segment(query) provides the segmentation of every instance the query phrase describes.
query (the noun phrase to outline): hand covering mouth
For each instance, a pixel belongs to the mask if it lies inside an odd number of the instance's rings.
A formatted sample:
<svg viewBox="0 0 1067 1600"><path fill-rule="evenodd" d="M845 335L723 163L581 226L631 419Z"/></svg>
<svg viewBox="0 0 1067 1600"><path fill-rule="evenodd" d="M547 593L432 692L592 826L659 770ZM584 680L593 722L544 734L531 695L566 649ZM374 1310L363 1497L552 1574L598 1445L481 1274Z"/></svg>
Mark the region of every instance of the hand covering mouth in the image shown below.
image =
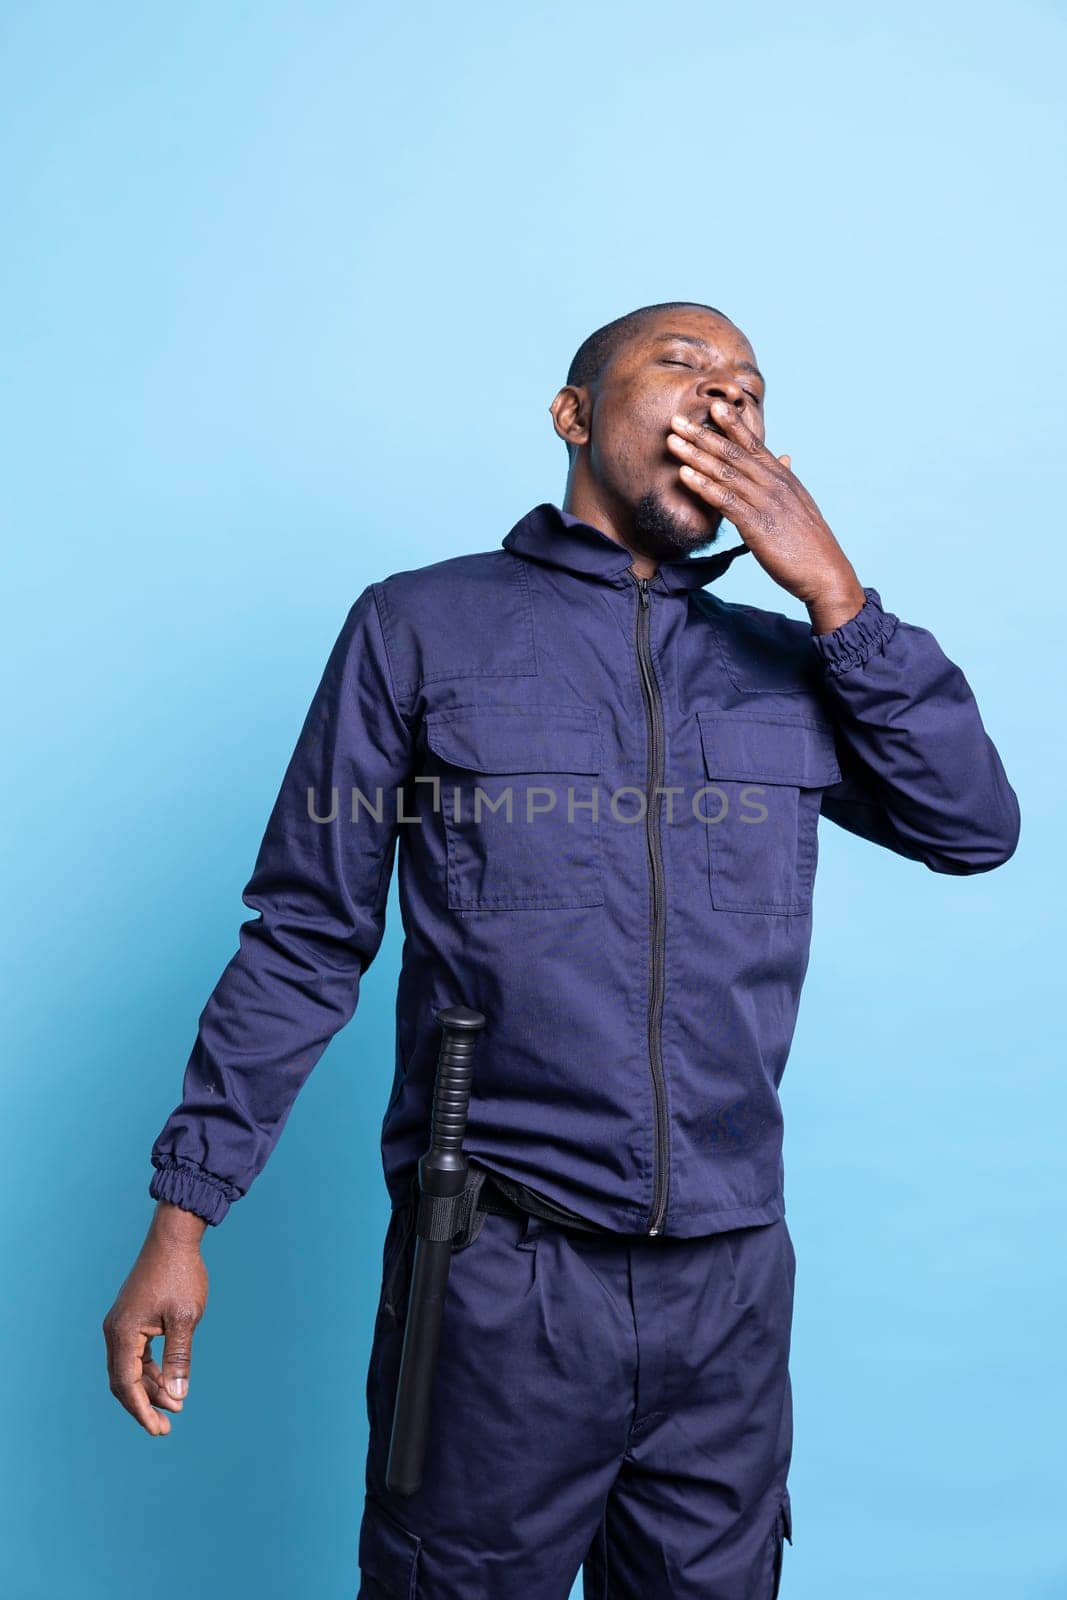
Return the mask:
<svg viewBox="0 0 1067 1600"><path fill-rule="evenodd" d="M692 426L705 431L712 432L722 437L729 437L710 414L706 413L701 416L691 417L687 419ZM668 432L674 432L673 428L668 425Z"/></svg>
<svg viewBox="0 0 1067 1600"><path fill-rule="evenodd" d="M706 416L702 418L690 418L691 425L708 432L712 432L724 438L729 437L713 418ZM678 459L670 450L665 448L665 455L674 466L678 467ZM669 428L668 432L674 432L673 428Z"/></svg>

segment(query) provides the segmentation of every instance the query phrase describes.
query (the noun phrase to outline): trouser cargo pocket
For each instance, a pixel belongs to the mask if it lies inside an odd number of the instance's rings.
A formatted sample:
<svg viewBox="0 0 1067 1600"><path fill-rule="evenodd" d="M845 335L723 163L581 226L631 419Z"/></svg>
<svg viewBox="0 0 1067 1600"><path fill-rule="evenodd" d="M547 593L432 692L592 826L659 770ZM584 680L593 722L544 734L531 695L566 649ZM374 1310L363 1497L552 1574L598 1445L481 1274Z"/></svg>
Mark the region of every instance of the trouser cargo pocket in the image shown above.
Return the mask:
<svg viewBox="0 0 1067 1600"><path fill-rule="evenodd" d="M779 1507L772 1539L772 1577L771 1600L778 1600L781 1584L785 1541L792 1543L792 1524L790 1498L786 1491Z"/></svg>
<svg viewBox="0 0 1067 1600"><path fill-rule="evenodd" d="M359 1560L361 1579L357 1600L416 1600L421 1539L407 1529L373 1496L367 1495L359 1541Z"/></svg>
<svg viewBox="0 0 1067 1600"><path fill-rule="evenodd" d="M403 1322L410 1282L410 1274L414 1248L414 1237L417 1212L417 1192L413 1183L407 1199L392 1211L387 1228L383 1249L382 1284L379 1305L379 1315L383 1314L395 1322Z"/></svg>

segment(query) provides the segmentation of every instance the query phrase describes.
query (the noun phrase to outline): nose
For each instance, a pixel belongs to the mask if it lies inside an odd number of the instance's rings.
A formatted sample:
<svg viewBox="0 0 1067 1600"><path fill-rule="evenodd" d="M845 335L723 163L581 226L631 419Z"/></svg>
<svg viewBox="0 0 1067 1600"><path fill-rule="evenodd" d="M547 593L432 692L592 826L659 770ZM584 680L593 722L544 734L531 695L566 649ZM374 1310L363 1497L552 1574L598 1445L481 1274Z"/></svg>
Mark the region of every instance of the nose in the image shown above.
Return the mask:
<svg viewBox="0 0 1067 1600"><path fill-rule="evenodd" d="M706 403L717 397L739 409L744 408L745 394L741 386L735 379L725 376L708 375L698 385L698 394Z"/></svg>

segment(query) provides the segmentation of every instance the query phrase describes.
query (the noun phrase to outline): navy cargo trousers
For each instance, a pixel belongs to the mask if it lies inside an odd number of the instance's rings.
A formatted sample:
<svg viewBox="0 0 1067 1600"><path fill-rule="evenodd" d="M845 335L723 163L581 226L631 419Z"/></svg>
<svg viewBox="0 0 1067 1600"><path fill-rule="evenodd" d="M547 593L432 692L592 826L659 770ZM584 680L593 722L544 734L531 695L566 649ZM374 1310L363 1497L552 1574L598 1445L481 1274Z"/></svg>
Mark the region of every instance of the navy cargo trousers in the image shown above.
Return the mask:
<svg viewBox="0 0 1067 1600"><path fill-rule="evenodd" d="M787 1479L792 1446L792 1400L788 1364L796 1262L785 1220L692 1238L599 1235L576 1231L531 1215L486 1214L474 1239L453 1249L434 1396L434 1417L421 1488L408 1498L386 1489L386 1468L414 1245L413 1205L393 1211L385 1238L382 1283L366 1386L370 1433L359 1555L362 1582L356 1600L566 1600L581 1570L585 1600L775 1600L781 1581L783 1539L793 1540Z"/></svg>

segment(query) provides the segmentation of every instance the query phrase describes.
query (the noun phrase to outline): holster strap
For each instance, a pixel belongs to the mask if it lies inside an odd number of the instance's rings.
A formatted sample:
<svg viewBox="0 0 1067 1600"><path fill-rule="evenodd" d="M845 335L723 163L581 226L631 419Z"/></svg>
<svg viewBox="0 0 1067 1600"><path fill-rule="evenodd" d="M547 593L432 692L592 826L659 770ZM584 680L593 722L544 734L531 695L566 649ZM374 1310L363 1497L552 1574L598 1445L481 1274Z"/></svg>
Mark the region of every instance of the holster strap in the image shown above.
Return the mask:
<svg viewBox="0 0 1067 1600"><path fill-rule="evenodd" d="M456 1247L460 1248L473 1241L480 1229L480 1222L476 1223L476 1214L479 1195L483 1183L488 1174L484 1169L469 1167L464 1190L458 1195L445 1198L428 1196L420 1190L416 1229L419 1235L431 1241L457 1240L457 1235L461 1236Z"/></svg>

